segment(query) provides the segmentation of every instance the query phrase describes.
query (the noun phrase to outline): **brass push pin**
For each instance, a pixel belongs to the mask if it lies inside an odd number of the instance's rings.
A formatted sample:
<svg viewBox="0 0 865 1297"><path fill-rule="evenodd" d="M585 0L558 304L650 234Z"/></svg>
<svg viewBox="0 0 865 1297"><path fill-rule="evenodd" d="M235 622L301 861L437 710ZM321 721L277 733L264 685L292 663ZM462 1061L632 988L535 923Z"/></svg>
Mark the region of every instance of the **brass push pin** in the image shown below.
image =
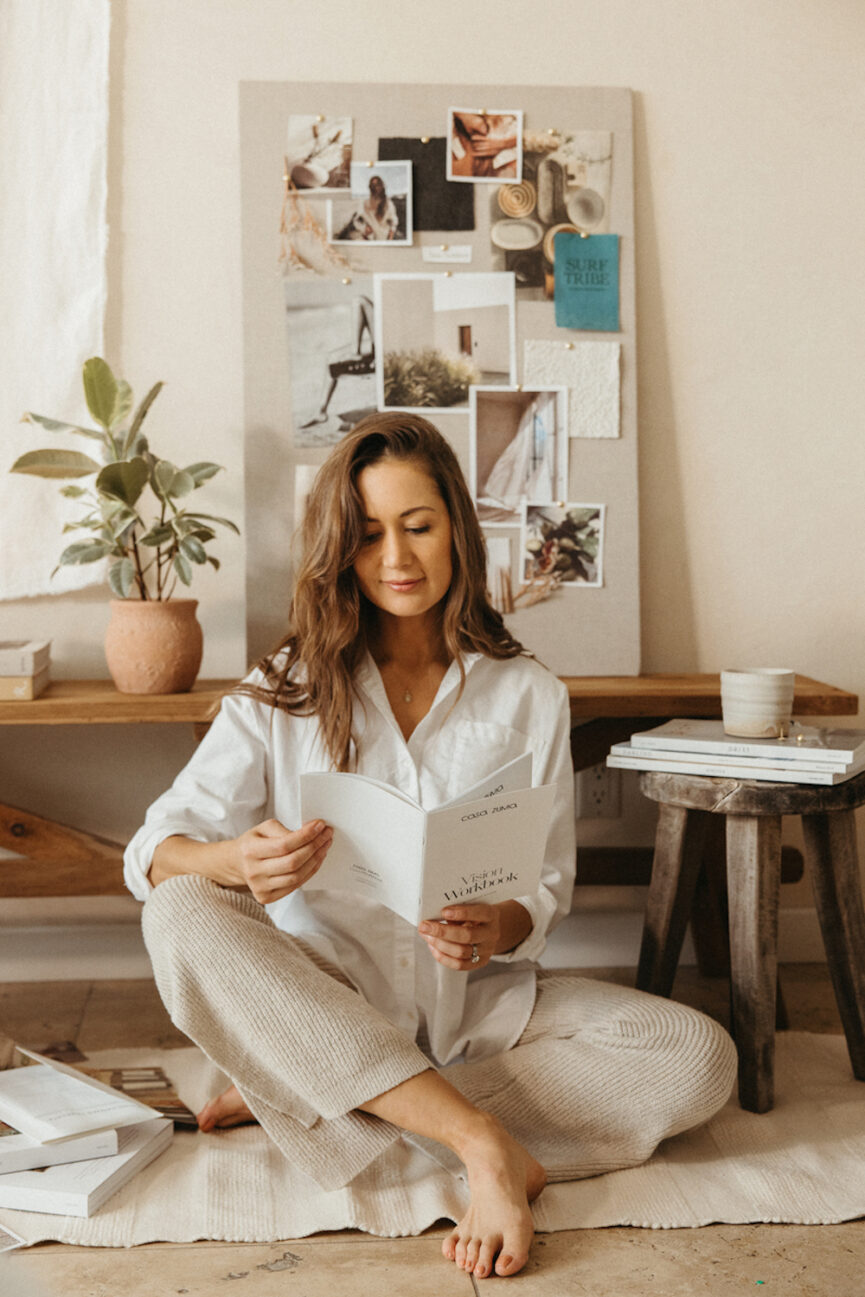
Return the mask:
<svg viewBox="0 0 865 1297"><path fill-rule="evenodd" d="M344 284L342 285L348 285L352 282L350 277L344 277L341 282Z"/></svg>

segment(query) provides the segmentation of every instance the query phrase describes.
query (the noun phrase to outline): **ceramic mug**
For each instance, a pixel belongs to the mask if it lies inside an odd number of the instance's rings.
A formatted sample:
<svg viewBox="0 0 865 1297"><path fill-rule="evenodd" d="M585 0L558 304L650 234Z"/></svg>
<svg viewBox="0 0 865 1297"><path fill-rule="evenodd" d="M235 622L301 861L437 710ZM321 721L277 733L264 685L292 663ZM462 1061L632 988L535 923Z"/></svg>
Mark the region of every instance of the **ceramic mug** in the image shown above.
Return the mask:
<svg viewBox="0 0 865 1297"><path fill-rule="evenodd" d="M738 737L761 738L783 738L789 731L793 704L795 673L790 669L768 668L754 668L721 671L721 696L724 733Z"/></svg>

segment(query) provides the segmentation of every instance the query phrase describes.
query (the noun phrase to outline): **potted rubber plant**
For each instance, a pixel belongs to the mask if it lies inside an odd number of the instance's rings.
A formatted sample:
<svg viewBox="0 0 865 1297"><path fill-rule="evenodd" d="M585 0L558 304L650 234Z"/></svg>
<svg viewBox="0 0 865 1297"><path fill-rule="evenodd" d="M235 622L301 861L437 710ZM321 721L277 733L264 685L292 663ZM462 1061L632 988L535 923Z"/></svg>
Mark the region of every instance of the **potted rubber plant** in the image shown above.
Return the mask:
<svg viewBox="0 0 865 1297"><path fill-rule="evenodd" d="M60 555L57 568L108 560L107 581L114 596L106 639L106 657L111 675L121 693L170 693L190 690L200 667L203 635L195 614L197 600L174 596L177 590L190 585L196 568L208 564L218 570L220 562L206 550L220 527L239 533L232 521L199 510L196 492L222 468L206 460L180 467L154 454L141 427L163 384L156 382L136 408L130 384L116 377L105 360L94 356L83 364L83 386L87 407L96 427L83 427L27 411L22 419L50 433L71 433L89 441L92 453L60 448L40 448L18 457L10 471L50 479L76 479L60 488L63 496L82 501L83 515L65 525L64 531L78 534Z"/></svg>

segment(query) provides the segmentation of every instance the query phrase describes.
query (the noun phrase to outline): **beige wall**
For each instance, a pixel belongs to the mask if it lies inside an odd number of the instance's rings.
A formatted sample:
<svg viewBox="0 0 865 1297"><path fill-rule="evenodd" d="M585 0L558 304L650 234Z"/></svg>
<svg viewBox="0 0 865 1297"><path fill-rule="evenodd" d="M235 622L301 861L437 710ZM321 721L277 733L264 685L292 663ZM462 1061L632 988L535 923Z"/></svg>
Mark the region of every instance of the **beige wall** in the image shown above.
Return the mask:
<svg viewBox="0 0 865 1297"><path fill-rule="evenodd" d="M860 299L865 278L865 112L865 11L860 0L596 0L550 7L523 0L501 0L492 22L466 24L464 0L313 4L292 0L114 0L108 356L137 388L167 380L150 428L162 452L176 459L210 457L228 466L209 494L213 512L241 516L243 339L241 312L237 84L241 79L502 82L632 86L636 97L636 196L644 670L670 671L761 663L786 664L865 695L865 590L862 530L865 448L862 430L865 318ZM92 781L86 818L120 833L134 828L154 788L169 780L186 742L157 734L139 751L131 733L111 728L85 747ZM58 675L99 674L106 609L102 591L0 606L2 635L52 634ZM196 586L207 639L205 674L233 673L245 665L243 545L220 542L223 570ZM14 768L18 800L50 813L54 802L36 737L22 732L19 744L3 734L0 779ZM70 734L53 738L50 757L58 807L74 801L62 773L80 746Z"/></svg>

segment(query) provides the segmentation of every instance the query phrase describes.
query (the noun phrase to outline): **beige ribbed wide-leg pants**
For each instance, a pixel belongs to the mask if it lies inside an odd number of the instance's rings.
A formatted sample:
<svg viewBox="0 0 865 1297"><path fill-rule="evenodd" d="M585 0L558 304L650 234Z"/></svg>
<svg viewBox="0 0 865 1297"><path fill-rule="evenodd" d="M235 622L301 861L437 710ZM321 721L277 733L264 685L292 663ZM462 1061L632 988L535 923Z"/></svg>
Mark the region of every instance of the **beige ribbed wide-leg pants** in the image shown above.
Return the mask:
<svg viewBox="0 0 865 1297"><path fill-rule="evenodd" d="M347 1184L402 1134L387 1122L357 1110L357 1106L431 1066L421 1049L367 1003L339 972L298 939L280 931L251 896L226 890L200 876L188 875L161 882L144 905L143 928L157 983L172 1020L235 1082L255 1117L292 1163L328 1190ZM733 1042L715 1022L686 1006L595 980L541 972L534 1012L513 1049L479 1062L448 1066L446 1076L474 1104L492 1113L544 1165L551 1180L575 1179L643 1162L662 1139L708 1120L727 1100L737 1071Z"/></svg>

